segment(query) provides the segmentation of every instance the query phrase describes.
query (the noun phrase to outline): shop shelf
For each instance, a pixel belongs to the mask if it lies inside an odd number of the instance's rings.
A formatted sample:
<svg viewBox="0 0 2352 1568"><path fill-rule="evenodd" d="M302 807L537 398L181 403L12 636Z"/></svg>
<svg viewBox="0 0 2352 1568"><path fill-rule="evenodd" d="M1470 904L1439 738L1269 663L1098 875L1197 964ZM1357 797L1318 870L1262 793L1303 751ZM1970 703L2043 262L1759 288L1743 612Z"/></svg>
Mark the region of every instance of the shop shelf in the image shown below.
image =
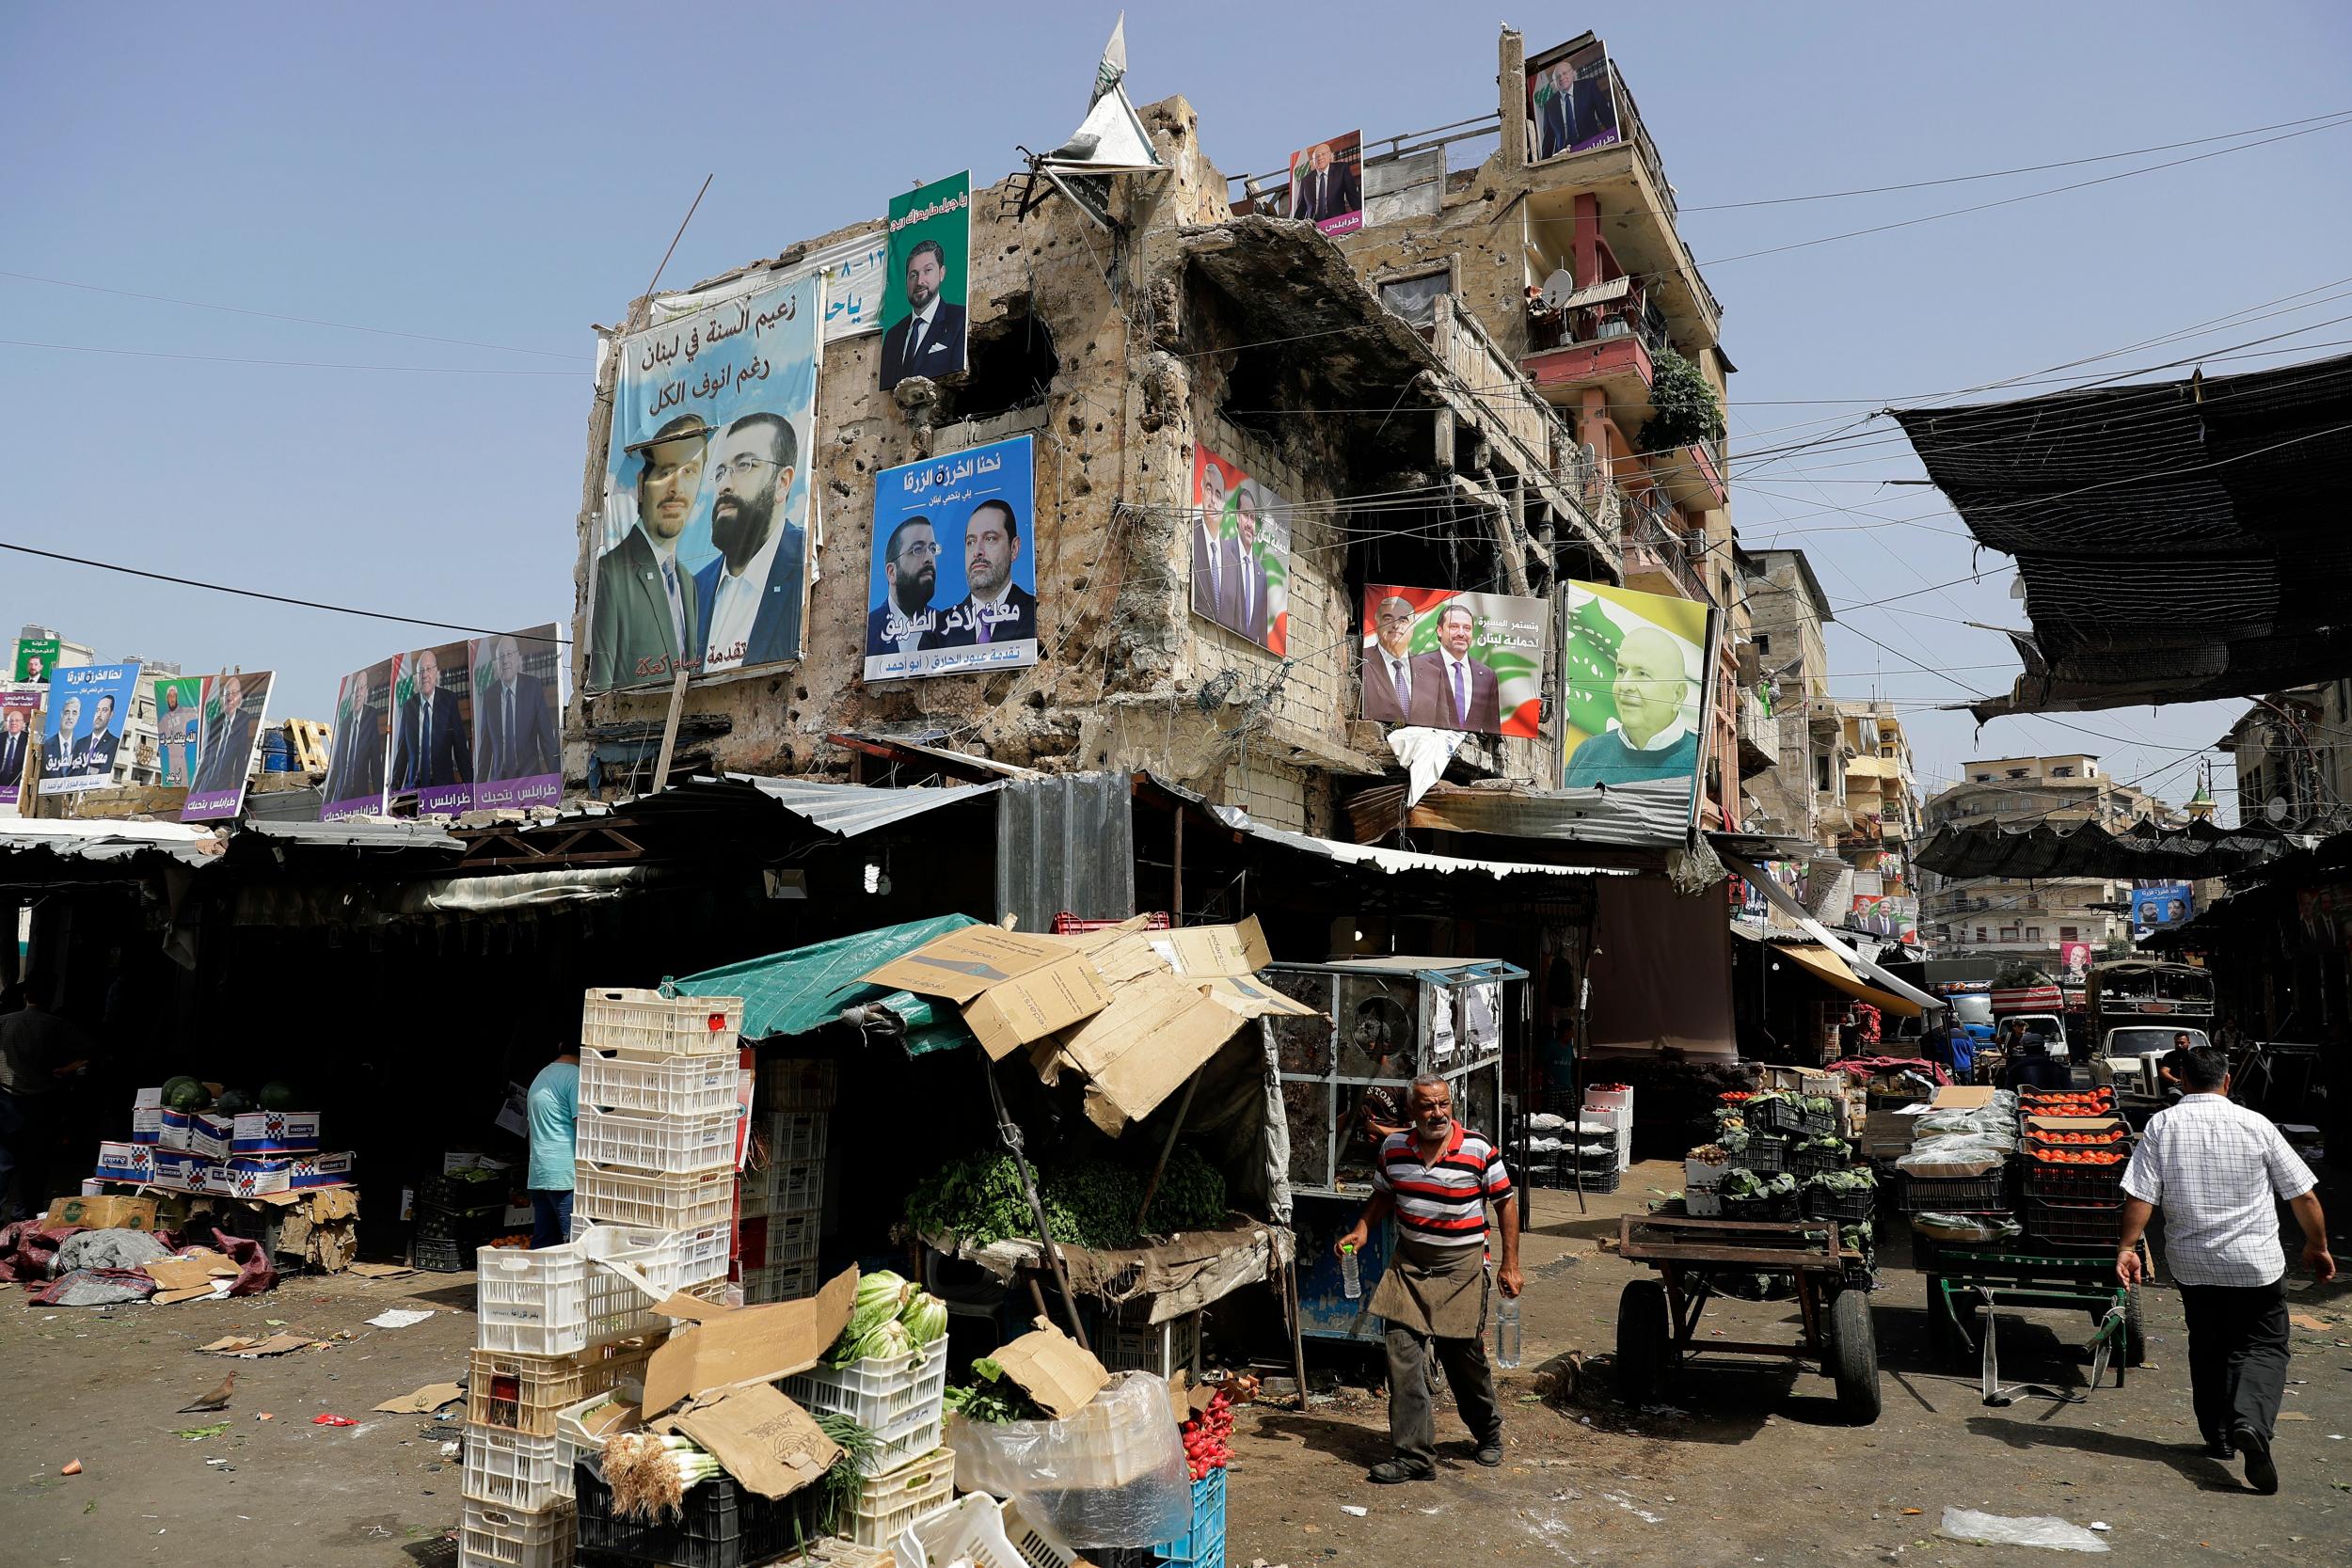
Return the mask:
<svg viewBox="0 0 2352 1568"><path fill-rule="evenodd" d="M867 1466L867 1474L879 1474L906 1459L918 1458L935 1445L943 1418L947 1350L945 1338L905 1356L860 1360L841 1368L818 1367L784 1380L786 1396L813 1413L846 1415L882 1438L886 1451ZM930 1445L916 1446L920 1432L928 1428L933 1434Z"/></svg>
<svg viewBox="0 0 2352 1568"><path fill-rule="evenodd" d="M581 1107L667 1116L697 1116L728 1110L738 1104L739 1070L732 1057L656 1055L631 1052L582 1050L578 1101Z"/></svg>
<svg viewBox="0 0 2352 1568"><path fill-rule="evenodd" d="M457 1560L460 1568L571 1568L576 1551L576 1521L574 1506L569 1501L535 1513L468 1500L463 1503Z"/></svg>
<svg viewBox="0 0 2352 1568"><path fill-rule="evenodd" d="M532 1436L511 1431L469 1426L464 1435L461 1493L466 1499L528 1513L537 1513L570 1497L570 1472L560 1465L555 1435Z"/></svg>
<svg viewBox="0 0 2352 1568"><path fill-rule="evenodd" d="M911 1523L949 1500L954 1492L955 1465L953 1449L942 1447L900 1468L866 1479L852 1506L850 1519L835 1523L855 1544L875 1547L889 1547Z"/></svg>
<svg viewBox="0 0 2352 1568"><path fill-rule="evenodd" d="M617 1388L641 1384L654 1340L647 1338L556 1356L527 1355L482 1349L470 1353L467 1418L469 1429L505 1431L532 1436L553 1436L563 1409Z"/></svg>
<svg viewBox="0 0 2352 1568"><path fill-rule="evenodd" d="M574 1218L673 1230L698 1230L711 1226L727 1224L732 1214L735 1180L732 1171L724 1169L686 1175L652 1176L639 1171L605 1167L583 1162L575 1166Z"/></svg>
<svg viewBox="0 0 2352 1568"><path fill-rule="evenodd" d="M577 1160L581 1163L653 1175L684 1175L734 1168L738 1114L731 1104L724 1110L688 1116L663 1116L601 1111L582 1102L576 1124Z"/></svg>
<svg viewBox="0 0 2352 1568"><path fill-rule="evenodd" d="M739 1049L743 1002L735 998L666 997L654 990L593 990L585 993L580 1038L586 1048L597 1051L624 1050L667 1054L732 1056Z"/></svg>

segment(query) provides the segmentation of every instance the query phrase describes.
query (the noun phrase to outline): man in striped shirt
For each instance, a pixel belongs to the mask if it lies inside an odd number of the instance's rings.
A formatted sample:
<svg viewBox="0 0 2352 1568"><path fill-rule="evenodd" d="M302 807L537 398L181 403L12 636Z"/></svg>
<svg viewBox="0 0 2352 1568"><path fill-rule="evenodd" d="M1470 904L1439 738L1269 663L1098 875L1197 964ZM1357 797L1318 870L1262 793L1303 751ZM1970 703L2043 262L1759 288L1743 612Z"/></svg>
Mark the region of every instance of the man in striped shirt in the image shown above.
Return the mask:
<svg viewBox="0 0 2352 1568"><path fill-rule="evenodd" d="M1518 1297L1523 1282L1518 1261L1518 1202L1506 1168L1490 1140L1454 1121L1450 1085L1440 1076L1426 1072L1413 1081L1407 1099L1410 1126L1383 1139L1374 1167L1375 1193L1356 1225L1337 1243L1341 1250L1362 1247L1375 1224L1395 1217L1394 1248L1368 1309L1385 1319L1393 1457L1371 1468L1368 1479L1380 1484L1434 1478L1434 1418L1430 1402L1428 1360L1433 1343L1483 1466L1502 1464L1502 1419L1485 1351L1486 1203L1496 1205L1502 1259L1497 1279L1506 1296Z"/></svg>

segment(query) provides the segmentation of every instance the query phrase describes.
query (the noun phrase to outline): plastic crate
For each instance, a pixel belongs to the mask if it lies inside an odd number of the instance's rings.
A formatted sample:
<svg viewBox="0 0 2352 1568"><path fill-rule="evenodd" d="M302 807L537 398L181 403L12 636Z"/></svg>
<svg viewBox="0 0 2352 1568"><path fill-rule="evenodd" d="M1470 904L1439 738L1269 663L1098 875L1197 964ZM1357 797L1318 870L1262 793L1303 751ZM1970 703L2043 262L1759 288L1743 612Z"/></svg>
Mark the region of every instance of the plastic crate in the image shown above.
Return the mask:
<svg viewBox="0 0 2352 1568"><path fill-rule="evenodd" d="M557 1440L553 1433L534 1437L517 1432L469 1426L464 1435L461 1493L466 1499L532 1513L571 1497L570 1470L559 1464Z"/></svg>
<svg viewBox="0 0 2352 1568"><path fill-rule="evenodd" d="M1226 1516L1226 1470L1220 1467L1210 1470L1204 1478L1192 1483L1192 1527L1186 1534L1172 1541L1157 1544L1151 1549L1161 1562L1189 1568L1223 1568L1225 1558Z"/></svg>
<svg viewBox="0 0 2352 1568"><path fill-rule="evenodd" d="M792 1499L765 1499L724 1474L685 1489L679 1513L649 1519L620 1516L613 1510L612 1491L593 1461L578 1465L573 1481L578 1499L578 1542L584 1559L670 1565L675 1568L739 1568L771 1561L793 1546L801 1534Z"/></svg>
<svg viewBox="0 0 2352 1568"><path fill-rule="evenodd" d="M2028 1198L2023 1219L2027 1237L2053 1245L2112 1249L2120 1244L2122 1230L2122 1203L2055 1202L2039 1198Z"/></svg>
<svg viewBox="0 0 2352 1568"><path fill-rule="evenodd" d="M457 1560L461 1568L571 1568L576 1553L576 1514L569 1501L534 1513L469 1500L463 1502Z"/></svg>
<svg viewBox="0 0 2352 1568"><path fill-rule="evenodd" d="M537 1356L485 1350L472 1351L469 1370L467 1419L469 1429L504 1431L533 1436L553 1436L557 1432L560 1414L564 1408L630 1384L640 1384L654 1343L651 1338L556 1356Z"/></svg>
<svg viewBox="0 0 2352 1568"><path fill-rule="evenodd" d="M576 1123L576 1159L581 1163L653 1175L681 1175L734 1169L738 1113L732 1105L722 1111L677 1117L602 1111L582 1103Z"/></svg>
<svg viewBox="0 0 2352 1568"><path fill-rule="evenodd" d="M771 1113L760 1123L763 1162L768 1167L778 1167L806 1161L821 1161L825 1153L830 1113L795 1111Z"/></svg>
<svg viewBox="0 0 2352 1568"><path fill-rule="evenodd" d="M745 1180L747 1189L756 1184L764 1194L767 1213L816 1211L821 1207L824 1168L822 1160L808 1160L770 1165Z"/></svg>
<svg viewBox="0 0 2352 1568"><path fill-rule="evenodd" d="M734 1206L735 1180L732 1171L721 1170L687 1175L653 1176L640 1171L604 1168L583 1162L575 1166L574 1215L603 1223L680 1231L692 1231L730 1223Z"/></svg>
<svg viewBox="0 0 2352 1568"><path fill-rule="evenodd" d="M799 1262L745 1269L743 1275L743 1296L746 1305L751 1305L803 1299L814 1295L819 1284L818 1260L813 1257Z"/></svg>
<svg viewBox="0 0 2352 1568"><path fill-rule="evenodd" d="M761 1224L746 1225L744 1253L746 1259L756 1257L761 1266L771 1267L813 1262L818 1254L821 1228L819 1212L813 1209L797 1212L771 1211Z"/></svg>
<svg viewBox="0 0 2352 1568"><path fill-rule="evenodd" d="M761 1062L758 1069L756 1101L762 1112L830 1111L837 1102L837 1070L831 1059L795 1058L771 1058Z"/></svg>
<svg viewBox="0 0 2352 1568"><path fill-rule="evenodd" d="M929 1561L935 1565L969 1561L976 1568L1073 1568L1078 1560L1075 1553L1041 1527L1028 1523L1014 1501L999 1502L984 1494L972 1494L914 1520L905 1530L921 1545Z"/></svg>
<svg viewBox="0 0 2352 1568"><path fill-rule="evenodd" d="M600 1263L606 1259L637 1267L659 1290L675 1289L675 1248L661 1233L598 1227L576 1242L534 1250L483 1248L477 1254L478 1348L538 1355L561 1355L653 1332L660 1323L651 1309L653 1297Z"/></svg>
<svg viewBox="0 0 2352 1568"><path fill-rule="evenodd" d="M1580 1174L1571 1168L1563 1170L1563 1186L1592 1194L1610 1194L1618 1191L1622 1182L1623 1171L1613 1166L1598 1167L1587 1164Z"/></svg>
<svg viewBox="0 0 2352 1568"><path fill-rule="evenodd" d="M2103 1165L2068 1164L2044 1162L2029 1158L2024 1161L2023 1191L2028 1197L2093 1202L2122 1202L2122 1179L2129 1164L2124 1160Z"/></svg>
<svg viewBox="0 0 2352 1568"><path fill-rule="evenodd" d="M1757 1222L1793 1221L1799 1218L1798 1195L1793 1193L1743 1198L1726 1197L1722 1198L1722 1217L1731 1220Z"/></svg>
<svg viewBox="0 0 2352 1568"><path fill-rule="evenodd" d="M1925 1177L1905 1173L1898 1191L1898 1207L1904 1212L2006 1213L2010 1208L2006 1172L1997 1168L1980 1177Z"/></svg>
<svg viewBox="0 0 2352 1568"><path fill-rule="evenodd" d="M1686 1188L1683 1195L1684 1212L1690 1217L1700 1218L1724 1217L1724 1204L1719 1190L1708 1188Z"/></svg>
<svg viewBox="0 0 2352 1568"><path fill-rule="evenodd" d="M412 1243L413 1265L421 1271L444 1274L463 1272L471 1265L480 1242L456 1239L446 1239L419 1235Z"/></svg>
<svg viewBox="0 0 2352 1568"><path fill-rule="evenodd" d="M1801 1187L1799 1195L1802 1217L1810 1220L1823 1220L1843 1223L1862 1223L1873 1219L1876 1204L1876 1190L1841 1191L1817 1186Z"/></svg>
<svg viewBox="0 0 2352 1568"><path fill-rule="evenodd" d="M584 1048L596 1051L619 1050L675 1055L734 1054L739 1049L743 1003L738 998L668 997L654 990L592 990L585 993L580 1037Z"/></svg>
<svg viewBox="0 0 2352 1568"><path fill-rule="evenodd" d="M1807 1108L1789 1099L1772 1099L1747 1102L1744 1117L1751 1127L1805 1135L1827 1135L1836 1132L1836 1121L1835 1110L1825 1112Z"/></svg>
<svg viewBox="0 0 2352 1568"><path fill-rule="evenodd" d="M730 1260L732 1231L729 1226L720 1225L694 1231L675 1233L676 1260L674 1288L680 1291L727 1275Z"/></svg>
<svg viewBox="0 0 2352 1568"><path fill-rule="evenodd" d="M429 1177L419 1183L416 1192L416 1207L421 1217L427 1210L457 1215L498 1215L507 1207L512 1182L501 1175L486 1180L469 1180L451 1175Z"/></svg>
<svg viewBox="0 0 2352 1568"><path fill-rule="evenodd" d="M1836 1149L1804 1148L1792 1143L1788 1151L1788 1171L1801 1179L1811 1175L1827 1174L1846 1169L1851 1163L1851 1150L1842 1146Z"/></svg>
<svg viewBox="0 0 2352 1568"><path fill-rule="evenodd" d="M1179 1370L1200 1370L1200 1326L1197 1311L1162 1324L1121 1323L1115 1319L1099 1319L1088 1327L1095 1357L1109 1370L1144 1370L1165 1377Z"/></svg>
<svg viewBox="0 0 2352 1568"><path fill-rule="evenodd" d="M738 1104L739 1069L726 1056L675 1056L630 1052L582 1050L577 1103L581 1107L667 1116L697 1116L726 1110Z"/></svg>
<svg viewBox="0 0 2352 1568"><path fill-rule="evenodd" d="M888 1547L909 1525L949 1500L955 1490L954 1450L942 1447L899 1468L866 1479L845 1522L836 1520L836 1528L859 1545Z"/></svg>
<svg viewBox="0 0 2352 1568"><path fill-rule="evenodd" d="M882 1475L936 1449L943 1422L947 1348L944 1338L916 1353L901 1357L866 1359L839 1369L820 1367L785 1379L783 1386L787 1396L811 1413L845 1415L875 1433L882 1449L864 1467L867 1475ZM926 1430L931 1434L928 1444L920 1440Z"/></svg>
<svg viewBox="0 0 2352 1568"><path fill-rule="evenodd" d="M1733 1168L1745 1168L1758 1175L1785 1174L1788 1169L1788 1140L1783 1135L1752 1132L1748 1134L1747 1148L1733 1155Z"/></svg>

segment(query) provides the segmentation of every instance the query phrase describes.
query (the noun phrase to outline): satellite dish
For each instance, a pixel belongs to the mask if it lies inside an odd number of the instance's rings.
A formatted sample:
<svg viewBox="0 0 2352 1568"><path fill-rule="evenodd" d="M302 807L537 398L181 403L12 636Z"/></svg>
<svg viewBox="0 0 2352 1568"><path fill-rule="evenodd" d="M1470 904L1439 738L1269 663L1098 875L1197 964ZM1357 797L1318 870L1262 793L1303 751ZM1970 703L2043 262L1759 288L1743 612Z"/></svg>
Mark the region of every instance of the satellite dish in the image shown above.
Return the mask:
<svg viewBox="0 0 2352 1568"><path fill-rule="evenodd" d="M2264 807L2265 817L2274 825L2283 823L2288 815L2289 805L2284 797L2273 795Z"/></svg>
<svg viewBox="0 0 2352 1568"><path fill-rule="evenodd" d="M1540 293L1541 303L1549 309L1560 309L1576 292L1576 285L1572 276L1565 269L1556 269L1545 280Z"/></svg>

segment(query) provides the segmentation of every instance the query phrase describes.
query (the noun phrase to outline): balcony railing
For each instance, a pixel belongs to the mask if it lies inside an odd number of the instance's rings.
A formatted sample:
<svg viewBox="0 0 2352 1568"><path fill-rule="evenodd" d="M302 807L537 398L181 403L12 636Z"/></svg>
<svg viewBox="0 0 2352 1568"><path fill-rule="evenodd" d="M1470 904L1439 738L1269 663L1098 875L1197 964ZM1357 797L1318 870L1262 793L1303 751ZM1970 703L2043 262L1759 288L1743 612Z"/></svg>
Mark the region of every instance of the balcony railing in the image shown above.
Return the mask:
<svg viewBox="0 0 2352 1568"><path fill-rule="evenodd" d="M1704 542L1667 522L1673 512L1650 491L1631 498L1613 483L1609 488L1623 522L1620 533L1628 578L1645 568L1667 576L1682 590L1684 596L1704 603L1713 603L1695 558Z"/></svg>
<svg viewBox="0 0 2352 1568"><path fill-rule="evenodd" d="M1630 284L1627 293L1619 297L1570 309L1554 309L1531 298L1528 309L1529 348L1532 355L1569 346L1589 345L1629 338L1640 342L1653 358L1670 350L1671 345L1665 318L1640 284Z"/></svg>

